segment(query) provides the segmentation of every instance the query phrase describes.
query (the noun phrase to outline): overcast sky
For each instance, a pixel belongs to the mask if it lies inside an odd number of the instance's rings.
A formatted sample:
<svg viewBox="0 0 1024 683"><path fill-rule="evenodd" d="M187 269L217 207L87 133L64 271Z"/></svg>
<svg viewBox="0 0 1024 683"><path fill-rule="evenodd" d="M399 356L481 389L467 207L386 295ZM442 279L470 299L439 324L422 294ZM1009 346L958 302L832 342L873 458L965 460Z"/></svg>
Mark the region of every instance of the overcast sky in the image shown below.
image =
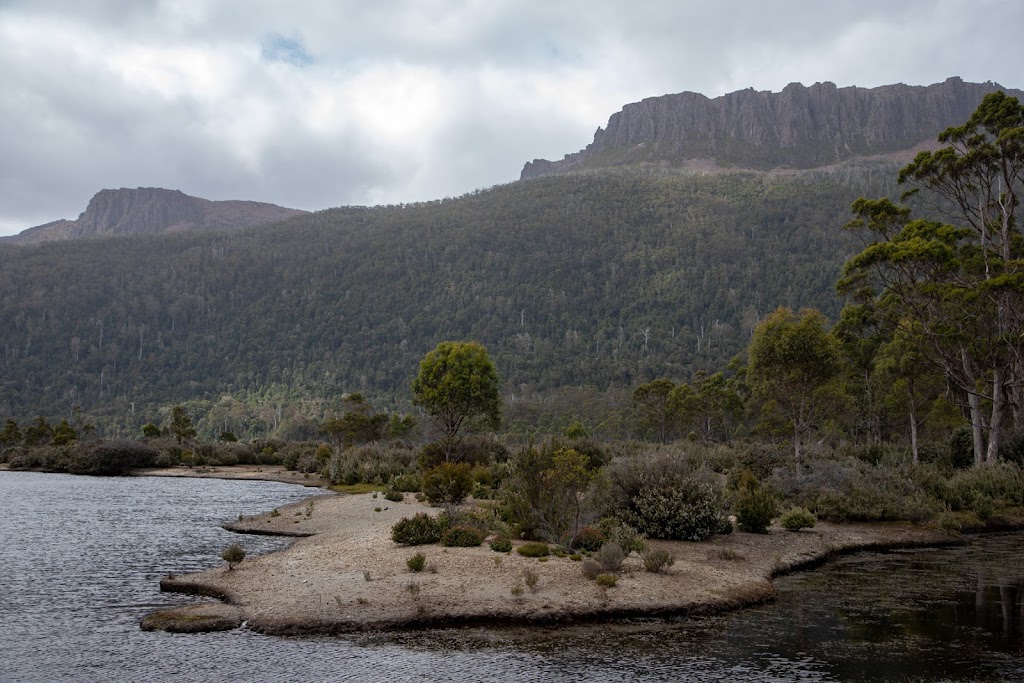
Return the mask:
<svg viewBox="0 0 1024 683"><path fill-rule="evenodd" d="M398 203L452 196L517 179L525 161L560 158L589 144L596 129L625 104L647 97L690 90L714 96L745 88L778 91L791 82L873 86L899 82L926 86L956 74L970 81L996 81L1008 87L1024 88L1024 3L1017 0L782 1L428 0L386 1L0 0L0 235L59 218L76 218L93 194L103 188L160 186L211 199L251 199L311 210L350 204Z"/></svg>

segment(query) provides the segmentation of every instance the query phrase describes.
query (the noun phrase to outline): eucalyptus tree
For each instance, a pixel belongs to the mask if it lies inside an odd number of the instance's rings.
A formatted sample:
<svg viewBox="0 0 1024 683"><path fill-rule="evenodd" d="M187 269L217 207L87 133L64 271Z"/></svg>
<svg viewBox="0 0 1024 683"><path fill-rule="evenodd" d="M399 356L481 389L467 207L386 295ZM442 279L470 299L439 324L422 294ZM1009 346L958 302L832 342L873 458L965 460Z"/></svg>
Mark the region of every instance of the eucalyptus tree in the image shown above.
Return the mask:
<svg viewBox="0 0 1024 683"><path fill-rule="evenodd" d="M910 209L887 200L858 199L852 207L856 218L847 227L868 234L868 245L847 263L838 289L858 302L872 301L889 320L893 330L900 323L912 324L920 353L943 371L948 382L964 396L972 428L976 464L997 458L1008 397L1015 427L1024 427L1024 362L1022 344L1024 329L1024 249L1016 214L1024 188L1024 108L1016 99L999 92L988 95L965 124L947 129L939 136L940 150L921 152L899 175L899 182L913 186L903 197L919 199L946 221L913 218Z"/></svg>

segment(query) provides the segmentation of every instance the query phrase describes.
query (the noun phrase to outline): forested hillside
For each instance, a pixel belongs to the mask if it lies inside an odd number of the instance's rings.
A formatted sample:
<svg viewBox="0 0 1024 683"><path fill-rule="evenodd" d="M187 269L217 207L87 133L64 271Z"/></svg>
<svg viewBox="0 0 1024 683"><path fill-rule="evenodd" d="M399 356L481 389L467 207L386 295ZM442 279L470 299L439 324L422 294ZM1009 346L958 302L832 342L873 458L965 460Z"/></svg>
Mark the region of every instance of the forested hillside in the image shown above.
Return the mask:
<svg viewBox="0 0 1024 683"><path fill-rule="evenodd" d="M718 369L743 350L758 319L779 305L817 307L834 317L840 306L833 289L842 262L857 250L852 237L841 230L855 197L890 194L896 164L863 163L782 175L751 173L701 175L638 167L547 177L508 184L455 199L400 206L330 210L243 232L135 236L0 248L0 416L19 418L67 416L75 404L104 424L137 425L153 419L156 408L191 399L279 392L279 406L359 390L382 405L405 406L419 358L442 339L474 339L486 345L497 365L506 397L569 386L629 387L657 376L687 378L696 368Z"/></svg>

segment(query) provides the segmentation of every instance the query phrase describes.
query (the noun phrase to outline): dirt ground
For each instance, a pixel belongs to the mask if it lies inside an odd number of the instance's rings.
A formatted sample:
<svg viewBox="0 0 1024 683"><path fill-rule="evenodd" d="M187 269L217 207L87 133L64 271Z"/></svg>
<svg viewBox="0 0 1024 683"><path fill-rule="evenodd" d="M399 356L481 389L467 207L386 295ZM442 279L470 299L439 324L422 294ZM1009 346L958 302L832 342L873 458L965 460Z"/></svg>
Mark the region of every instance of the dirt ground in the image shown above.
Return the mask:
<svg viewBox="0 0 1024 683"><path fill-rule="evenodd" d="M164 578L161 589L217 597L223 601L159 612L144 619L143 628L190 631L232 627L244 623L255 630L275 634L322 633L460 623L528 623L593 620L611 617L718 612L773 599L772 576L818 563L841 552L869 548L944 544L956 541L945 534L904 524L852 525L817 524L816 528L792 532L773 527L767 535L738 532L702 542L649 542L670 551L676 560L667 573L647 573L635 553L627 558L616 586L604 589L582 575L581 563L567 557L531 558L492 551L486 543L476 548L446 548L436 544L412 547L396 545L390 538L390 529L399 519L421 512L438 513L410 496L398 503L371 496L329 494L229 525L234 531L302 536L284 551L245 560L233 570L218 568L197 574ZM426 556L427 570L411 573L405 561L419 551ZM527 587L529 572L537 575L536 585Z"/></svg>

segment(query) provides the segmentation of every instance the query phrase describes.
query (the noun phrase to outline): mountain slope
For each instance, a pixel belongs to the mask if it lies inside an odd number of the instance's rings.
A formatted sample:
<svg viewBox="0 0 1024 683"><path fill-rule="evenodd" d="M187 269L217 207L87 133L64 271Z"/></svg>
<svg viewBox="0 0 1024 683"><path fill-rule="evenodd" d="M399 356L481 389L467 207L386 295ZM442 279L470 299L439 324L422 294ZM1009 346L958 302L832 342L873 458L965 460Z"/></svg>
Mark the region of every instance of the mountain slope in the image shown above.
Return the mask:
<svg viewBox="0 0 1024 683"><path fill-rule="evenodd" d="M146 234L192 230L236 230L283 220L306 212L265 203L246 201L213 201L187 195L179 191L159 188L123 188L102 190L93 196L84 212L75 221L61 220L30 228L5 240L12 243L25 244L47 241L109 235Z"/></svg>
<svg viewBox="0 0 1024 683"><path fill-rule="evenodd" d="M652 162L674 165L710 166L766 170L780 168L817 168L857 157L889 154L933 142L940 131L966 120L986 94L1002 87L994 83L968 83L954 77L942 83L929 86L890 85L869 89L855 87L839 88L828 82L807 87L794 82L778 93L741 90L713 99L691 92L655 97L628 105L610 118L606 128L599 128L591 145L558 161L536 160L523 166L522 179L575 170ZM1008 94L1024 99L1024 91L1006 90Z"/></svg>

